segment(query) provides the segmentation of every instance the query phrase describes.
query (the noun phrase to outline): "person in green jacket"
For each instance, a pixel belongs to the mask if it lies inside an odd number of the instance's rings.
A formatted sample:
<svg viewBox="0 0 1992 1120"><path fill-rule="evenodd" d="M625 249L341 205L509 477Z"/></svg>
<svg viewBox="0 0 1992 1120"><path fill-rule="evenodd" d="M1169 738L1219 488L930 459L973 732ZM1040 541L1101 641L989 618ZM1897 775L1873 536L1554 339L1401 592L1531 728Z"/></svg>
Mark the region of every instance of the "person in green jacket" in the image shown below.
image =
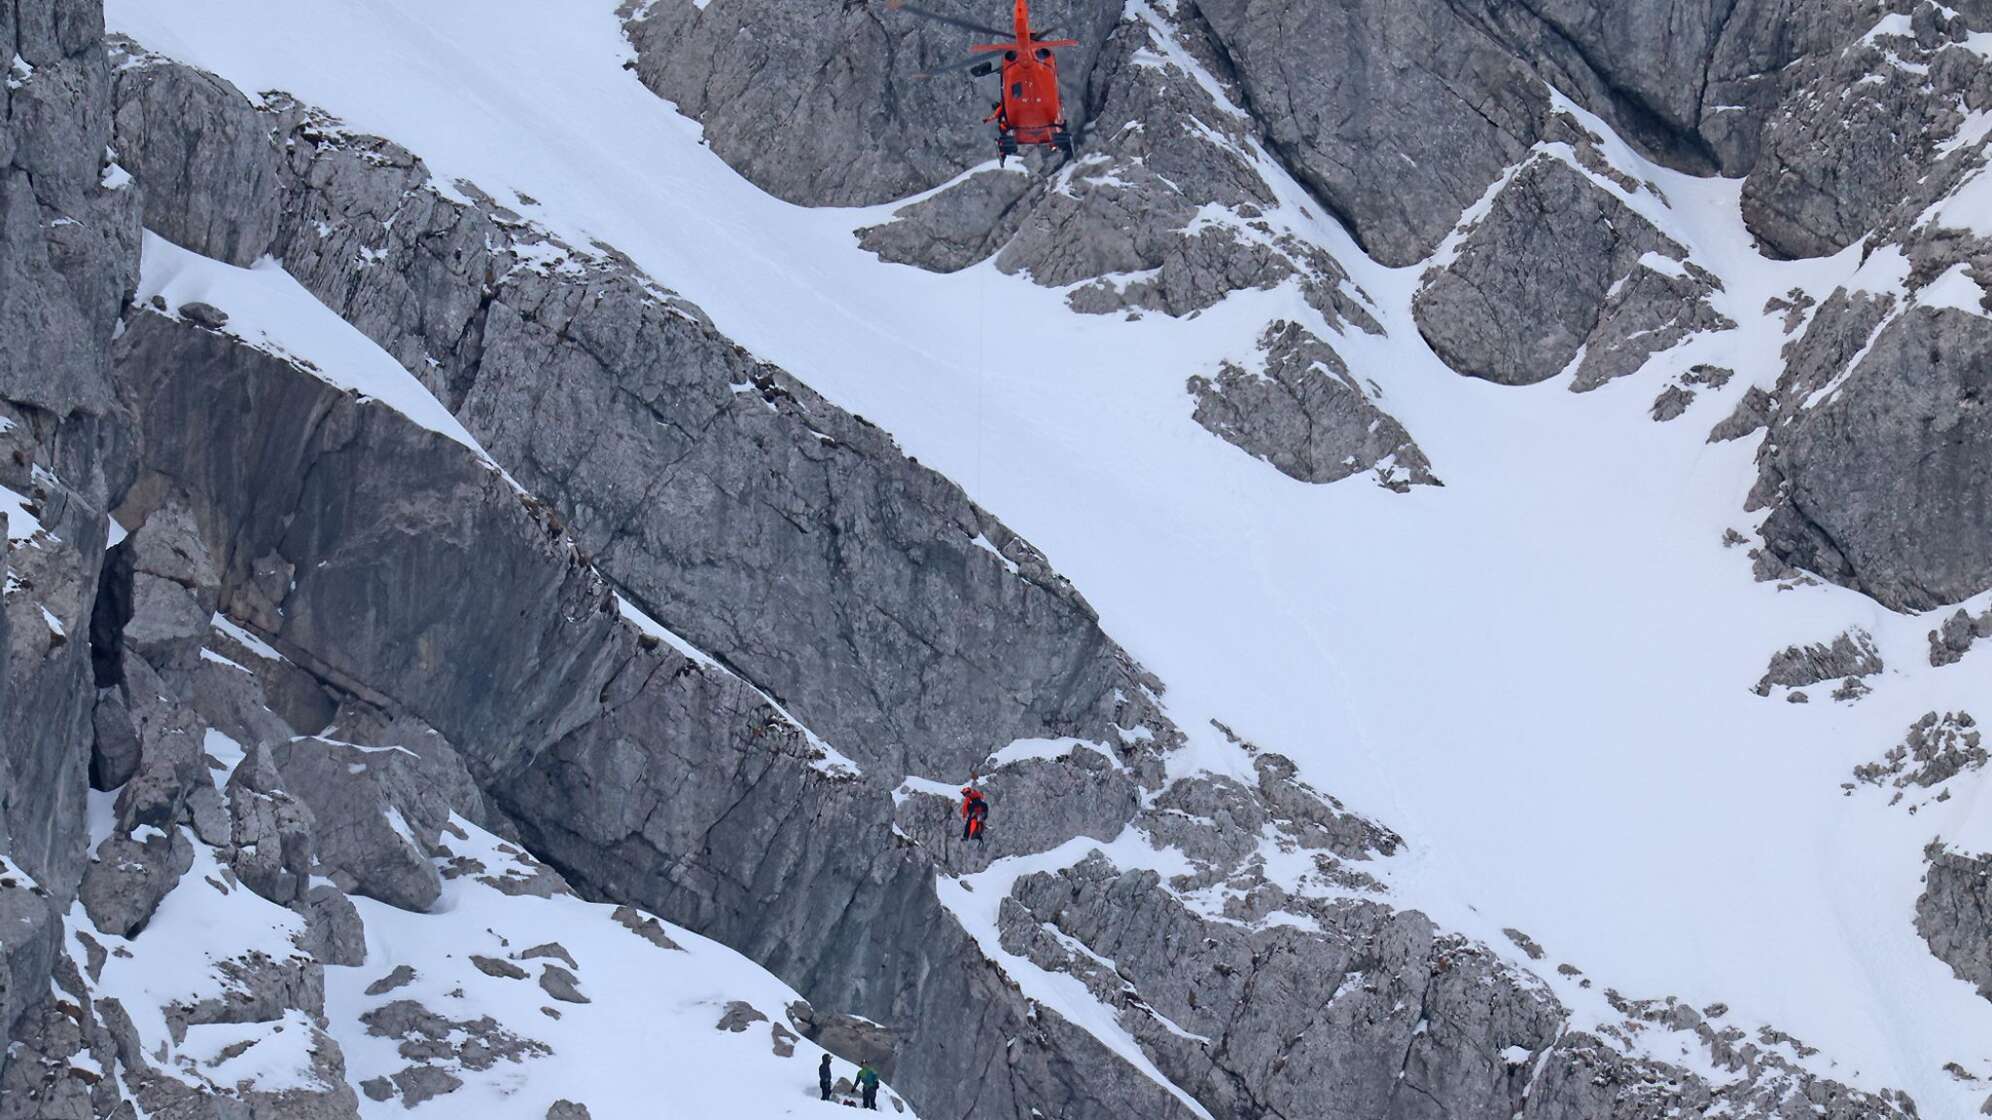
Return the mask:
<svg viewBox="0 0 1992 1120"><path fill-rule="evenodd" d="M869 1061L863 1063L856 1077L857 1084L861 1088L863 1107L872 1110L877 1110L876 1098L880 1080L879 1075Z"/></svg>

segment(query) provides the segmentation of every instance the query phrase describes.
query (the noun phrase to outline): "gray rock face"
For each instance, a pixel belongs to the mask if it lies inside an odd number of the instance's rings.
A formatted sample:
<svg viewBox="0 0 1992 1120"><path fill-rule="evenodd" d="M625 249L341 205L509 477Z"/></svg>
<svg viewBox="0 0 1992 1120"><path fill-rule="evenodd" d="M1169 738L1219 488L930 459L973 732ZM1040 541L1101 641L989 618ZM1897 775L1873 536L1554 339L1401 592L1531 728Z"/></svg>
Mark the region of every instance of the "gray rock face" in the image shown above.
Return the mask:
<svg viewBox="0 0 1992 1120"><path fill-rule="evenodd" d="M1007 215L997 267L1054 287L1083 284L1068 296L1069 306L1086 313L1109 313L1133 307L1181 316L1212 306L1234 291L1271 288L1291 279L1332 325L1379 332L1348 274L1323 249L1293 232L1303 217L1282 206L1266 175L1272 169L1261 152L1268 141L1255 121L1236 107L1243 96L1232 82L1191 73L1188 64L1223 75L1221 56L1201 22L1179 8L1174 19L1146 15L1123 19L1103 46L1088 95L1099 106L1083 160L1067 174L1047 178Z"/></svg>
<svg viewBox="0 0 1992 1120"><path fill-rule="evenodd" d="M1022 217L1016 213L1021 201L1037 194L1028 162L1005 169L980 171L930 197L897 209L891 222L858 230L861 246L887 262L911 265L939 272L955 272L992 256Z"/></svg>
<svg viewBox="0 0 1992 1120"><path fill-rule="evenodd" d="M1762 390L1752 386L1743 396L1732 411L1731 415L1711 429L1707 442L1712 443L1727 442L1747 437L1763 430L1768 424L1776 405L1775 399Z"/></svg>
<svg viewBox="0 0 1992 1120"><path fill-rule="evenodd" d="M1926 852L1925 890L1917 902L1916 927L1936 957L1948 964L1959 978L1977 985L1980 994L1992 1000L1992 857L1968 855L1934 844Z"/></svg>
<svg viewBox="0 0 1992 1120"><path fill-rule="evenodd" d="M1984 422L1978 400L1992 364L1992 320L1956 310L1916 307L1893 315L1860 296L1836 295L1824 308L1794 355L1779 395L1786 400L1763 463L1777 487L1773 510L1762 531L1768 548L1789 563L1860 590L1894 609L1921 610L1960 601L1992 585L1992 509L1976 480L1992 456L1992 427ZM1801 407L1810 391L1826 388L1845 368L1845 381L1812 407Z"/></svg>
<svg viewBox="0 0 1992 1120"><path fill-rule="evenodd" d="M1264 364L1257 372L1226 363L1216 379L1193 377L1187 386L1196 403L1196 421L1214 434L1302 482L1328 483L1362 472L1372 473L1380 485L1403 492L1413 485L1438 485L1428 460L1402 426L1372 400L1373 388L1368 391L1353 377L1339 355L1298 324L1282 321L1271 324L1258 343Z"/></svg>
<svg viewBox="0 0 1992 1120"><path fill-rule="evenodd" d="M1335 933L1310 934L1286 925L1254 932L1200 919L1167 896L1153 872L1122 873L1097 857L1061 874L1028 877L1004 905L1004 947L1050 968L1077 973L1097 995L1133 1011L1122 1016L1167 1074L1208 1100L1219 1115L1317 1115L1324 1095L1359 1116L1409 1115L1404 1098L1428 1098L1461 1115L1511 1115L1521 1110L1525 1073L1506 1066L1497 1055L1509 1045L1545 1050L1556 1037L1554 1008L1518 989L1488 991L1497 969L1463 945L1444 943L1424 917L1360 905L1337 917ZM1295 1015L1287 1001L1313 992L1311 1017L1325 1029L1298 1032L1274 1024ZM1044 932L1049 925L1118 966L1103 972ZM1187 955L1166 946L1196 946Z"/></svg>
<svg viewBox="0 0 1992 1120"><path fill-rule="evenodd" d="M423 760L401 747L370 748L306 737L271 749L271 757L284 782L311 811L317 856L352 891L404 909L424 911L434 905L441 893L441 877L430 858L441 829L448 823L450 808L435 792Z"/></svg>
<svg viewBox="0 0 1992 1120"><path fill-rule="evenodd" d="M144 219L147 229L203 255L245 267L264 254L275 240L279 217L277 155L268 138L269 125L232 86L192 69L152 65L120 66L115 73L115 143L122 162L144 185ZM135 49L126 41L113 44L114 62L125 63Z"/></svg>
<svg viewBox="0 0 1992 1120"><path fill-rule="evenodd" d="M1926 0L1899 0L1882 8L1903 18L1850 44L1807 59L1783 79L1789 89L1762 132L1762 156L1744 185L1743 212L1750 229L1770 248L1789 257L1828 255L1858 241L1909 193L1942 147L1959 131L1968 112L1992 107L1992 61L1963 44L1970 33L1992 30L1992 13L1953 10Z"/></svg>
<svg viewBox="0 0 1992 1120"><path fill-rule="evenodd" d="M1969 712L1930 712L1911 725L1902 743L1889 750L1881 761L1856 767L1855 781L1894 789L1890 804L1900 803L1906 793L1940 786L1959 774L1982 769L1992 757L1982 744L1982 734Z"/></svg>
<svg viewBox="0 0 1992 1120"><path fill-rule="evenodd" d="M712 150L762 189L790 201L813 205L859 205L890 201L937 185L994 156L993 127L982 123L994 95L993 79L970 79L956 72L924 80L919 73L966 57L968 44L992 37L888 11L884 5L827 3L799 6L779 0L716 0L708 5L648 4L626 29L637 50L637 73L646 85L703 125ZM1039 26L1082 41L1080 47L1059 52L1061 81L1074 130L1085 122L1087 78L1100 43L1122 8L1111 0L1042 0L1032 8ZM923 8L1001 28L1009 27L1007 7L966 0L927 0Z"/></svg>
<svg viewBox="0 0 1992 1120"><path fill-rule="evenodd" d="M1472 203L1539 138L1548 93L1490 29L1461 4L1380 0L1340 5L1312 0L1199 0L1198 6L1228 53L1276 149L1303 182L1351 230L1371 255L1391 267L1412 264L1428 255Z"/></svg>
<svg viewBox="0 0 1992 1120"><path fill-rule="evenodd" d="M1826 0L1544 0L1336 4L1323 0L1199 0L1198 5L1238 66L1255 113L1266 121L1284 159L1378 260L1404 266L1428 256L1465 208L1544 135L1548 82L1599 115L1648 155L1682 169L1740 175L1757 165L1762 131L1788 91L1786 67L1802 57L1836 49L1868 29L1871 13Z"/></svg>
<svg viewBox="0 0 1992 1120"><path fill-rule="evenodd" d="M1187 8L1167 13L1149 8L1107 24L1085 91L1093 123L1083 157L1068 169L1029 156L1022 170L978 172L897 211L892 222L859 230L860 244L888 260L949 272L994 255L1000 268L1051 287L1070 288L1068 303L1078 311L1101 314L1138 308L1182 316L1209 307L1237 289L1263 289L1297 279L1310 301L1334 322L1353 321L1365 330L1377 330L1340 264L1291 228L1299 215L1281 212L1279 195L1266 180L1265 138L1254 120L1236 107L1242 93L1222 76L1229 73L1204 24Z"/></svg>
<svg viewBox="0 0 1992 1120"><path fill-rule="evenodd" d="M894 793L896 834L926 848L957 874L983 869L998 859L1047 851L1075 836L1089 836L1104 842L1115 838L1135 815L1142 796L1142 780L1124 764L1083 746L1061 758L1023 760L982 775L977 782L991 806L983 841L963 842L958 796L901 790Z"/></svg>
<svg viewBox="0 0 1992 1120"><path fill-rule="evenodd" d="M48 992L63 913L78 889L86 861L83 805L91 747L94 692L87 634L102 558L108 495L121 483L124 428L106 412L111 402L108 339L136 276L137 209L130 191L106 187L126 180L106 170L111 111L100 9L88 0L5 0L0 6L5 75L0 84L0 419L0 485L25 497L43 532L31 541L7 541L0 570L0 844L1 908L10 933L0 940L0 1036L6 1036ZM11 1058L0 1050L0 1076L11 1076Z"/></svg>
<svg viewBox="0 0 1992 1120"><path fill-rule="evenodd" d="M179 479L213 554L238 558L223 568L222 607L268 632L289 656L353 692L420 715L467 749L466 760L538 850L592 894L634 900L729 942L799 983L820 1005L918 1026L921 1047L938 1055L915 1085L945 1103L1008 1037L1046 1038L1024 1002L978 966L979 950L938 908L928 864L892 847L889 792L821 771L822 753L746 684L637 637L616 618L606 585L538 506L523 501L463 448L416 428L377 405L362 405L291 364L162 316L137 315L121 341L128 369L175 370L174 377L133 377L124 387L146 430L179 435L148 441L146 468ZM1023 1116L1032 1102L1060 1092L1104 1106L1120 1094L1163 1117L1181 1113L1130 1070L1101 1079L1095 1068L1114 1061L1084 1036L1031 1044L1008 1090L982 1085L979 1099ZM423 658L421 632L446 620L454 658ZM321 479L323 491L283 494L251 481ZM359 641L348 621L359 612L398 624ZM957 1010L966 1004L991 1006L988 1018L964 1035ZM420 1070L396 1088L404 1099L438 1090ZM464 646L484 616L504 634ZM221 417L257 438L234 442L213 421ZM827 844L783 823L810 819ZM323 836L327 811L313 803L314 833ZM435 587L410 586L410 574L427 571Z"/></svg>
<svg viewBox="0 0 1992 1120"><path fill-rule="evenodd" d="M1773 655L1764 675L1752 689L1760 696L1768 696L1774 687L1799 688L1829 680L1870 676L1882 672L1884 665L1869 634L1856 630L1839 635L1829 644L1822 643L1789 647Z"/></svg>
<svg viewBox="0 0 1992 1120"><path fill-rule="evenodd" d="M1962 608L1946 618L1938 629L1929 632L1930 653L1929 658L1932 667L1941 667L1959 662L1977 640L1992 635L1992 608L1974 617Z"/></svg>
<svg viewBox="0 0 1992 1120"><path fill-rule="evenodd" d="M283 789L284 778L265 747L253 746L228 780L227 797L232 819L232 843L239 853L231 866L243 883L260 896L283 906L303 899L314 866L315 845L312 833L315 818L309 806Z"/></svg>
<svg viewBox="0 0 1992 1120"><path fill-rule="evenodd" d="M1455 371L1510 385L1533 384L1575 367L1574 389L1588 389L1638 369L1651 354L1676 344L1693 331L1729 326L1706 302L1720 282L1685 260L1688 253L1585 174L1557 157L1545 155L1530 161L1499 193L1489 214L1464 238L1456 261L1430 272L1413 305L1421 333Z"/></svg>

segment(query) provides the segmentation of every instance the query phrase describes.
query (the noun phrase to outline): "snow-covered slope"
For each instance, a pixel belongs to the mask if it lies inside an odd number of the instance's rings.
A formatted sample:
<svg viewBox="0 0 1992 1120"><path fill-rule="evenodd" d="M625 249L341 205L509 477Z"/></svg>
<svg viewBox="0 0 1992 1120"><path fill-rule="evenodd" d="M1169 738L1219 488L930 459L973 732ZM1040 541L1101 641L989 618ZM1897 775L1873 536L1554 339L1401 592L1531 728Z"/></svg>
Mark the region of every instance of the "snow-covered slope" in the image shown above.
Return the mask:
<svg viewBox="0 0 1992 1120"><path fill-rule="evenodd" d="M1911 816L1843 783L1925 711L1968 709L1985 700L1980 650L1957 672L1925 668L1927 617L1897 614L1841 587L1760 584L1725 530L1749 534L1754 441L1705 444L1705 433L1751 388L1774 384L1787 331L1765 303L1796 288L1819 300L1863 269L1858 251L1790 264L1760 257L1740 220L1740 184L1671 173L1610 142L1610 163L1653 189L1610 188L1724 282L1715 304L1739 329L1702 335L1594 393L1565 393L1570 374L1520 390L1456 376L1423 344L1410 307L1424 270L1374 266L1340 227L1316 219L1304 230L1348 267L1384 334L1333 331L1293 288L1240 292L1193 319L1080 317L1054 292L984 264L947 277L877 262L852 237L887 210L804 210L761 195L699 144L699 130L637 84L611 2L341 0L297 8L233 0L115 0L109 22L154 50L210 69L250 91L283 90L418 151L441 180L516 192L519 211L575 244L603 241L701 306L724 332L889 432L1040 547L1099 611L1104 627L1168 685L1169 712L1193 742L1171 765L1249 775L1249 762L1209 721L1300 760L1309 781L1406 835L1408 847L1375 871L1403 903L1493 945L1510 926L1628 995L1727 1003L1744 1022L1773 1023L1821 1049L1837 1078L1910 1090L1930 1116L1961 1115L1981 1097L1940 1070L1946 1060L1992 1074L1992 1007L1930 955L1911 924L1925 843L1965 836L1986 811L1977 776L1960 778L1952 799ZM1304 486L1225 446L1193 422L1185 379L1249 357L1264 323L1277 317L1316 325L1415 436L1446 485L1398 495L1365 485ZM1790 703L1750 691L1777 649L1831 639L1852 626L1867 630L1887 667L1859 702ZM1646 405L1668 380L1703 362L1739 371L1693 403L1686 423L1653 424ZM1306 196L1269 163L1296 224Z"/></svg>

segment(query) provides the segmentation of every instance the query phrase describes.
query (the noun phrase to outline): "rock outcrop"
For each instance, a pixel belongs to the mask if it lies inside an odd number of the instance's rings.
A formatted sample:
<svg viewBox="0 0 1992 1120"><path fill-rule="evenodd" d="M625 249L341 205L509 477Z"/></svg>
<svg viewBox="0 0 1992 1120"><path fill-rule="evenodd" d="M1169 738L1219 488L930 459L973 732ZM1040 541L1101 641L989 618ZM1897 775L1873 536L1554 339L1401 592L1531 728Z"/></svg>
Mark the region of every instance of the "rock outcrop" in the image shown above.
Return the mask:
<svg viewBox="0 0 1992 1120"><path fill-rule="evenodd" d="M1769 696L1775 688L1797 689L1830 680L1855 681L1881 672L1885 667L1869 634L1856 630L1837 635L1831 642L1788 647L1773 655L1764 674L1752 689L1758 696Z"/></svg>
<svg viewBox="0 0 1992 1120"><path fill-rule="evenodd" d="M1926 851L1925 889L1918 900L1915 918L1916 928L1937 958L1948 964L1959 978L1976 985L1980 994L1992 1000L1992 857L1951 850L1938 842Z"/></svg>
<svg viewBox="0 0 1992 1120"><path fill-rule="evenodd" d="M1939 627L1928 633L1930 648L1929 660L1932 667L1941 667L1958 663L1979 639L1992 635L1992 608L1975 616L1961 608L1945 618Z"/></svg>
<svg viewBox="0 0 1992 1120"><path fill-rule="evenodd" d="M1940 788L1957 776L1983 769L1992 756L1982 745L1982 734L1969 712L1930 712L1911 725L1902 743L1890 749L1880 761L1855 768L1854 781L1891 790L1890 805L1900 804L1906 797L1914 797L1907 811L1916 812L1923 803L1940 803L1950 799L1950 792ZM1920 790L1940 790L1933 798L1921 795Z"/></svg>
<svg viewBox="0 0 1992 1120"><path fill-rule="evenodd" d="M1271 325L1260 339L1261 366L1257 371L1226 363L1215 378L1193 377L1187 386L1196 403L1195 419L1210 432L1300 481L1325 484L1360 473L1371 473L1380 485L1403 492L1413 485L1437 485L1428 460L1404 428L1375 402L1376 388L1358 383L1337 353L1298 324L1281 320Z"/></svg>
<svg viewBox="0 0 1992 1120"><path fill-rule="evenodd" d="M1771 510L1761 532L1768 549L1785 563L1862 591L1894 610L1924 610L1957 603L1992 586L1992 511L1976 483L1992 454L1992 433L1981 409L1986 369L1992 368L1992 231L1983 227L1987 151L1983 143L1959 148L1933 164L1869 239L1874 247L1858 274L1819 307L1804 334L1791 345L1759 463L1760 475L1750 505Z"/></svg>
<svg viewBox="0 0 1992 1120"><path fill-rule="evenodd" d="M1420 331L1439 356L1457 372L1509 385L1530 385L1569 371L1575 391L1590 389L1640 369L1651 355L1678 344L1694 333L1735 327L1709 304L1721 281L1687 259L1689 252L1632 209L1624 199L1642 191L1657 202L1649 187L1621 178L1594 149L1598 140L1567 114L1557 116L1556 126L1580 147L1547 149L1534 156L1498 189L1486 214L1468 227L1453 259L1442 258L1428 274L1414 304Z"/></svg>
<svg viewBox="0 0 1992 1120"><path fill-rule="evenodd" d="M1306 235L1315 218L1305 207L1287 201L1274 183L1285 174L1266 152L1267 140L1257 121L1240 107L1242 96L1207 28L1188 6L1173 10L1129 9L1100 46L1087 90L1092 119L1084 153L1070 166L1044 169L1040 177L981 171L896 211L892 222L859 230L860 243L886 259L947 272L993 255L998 268L1068 292L1069 306L1088 314L1150 309L1181 317L1208 308L1234 292L1294 283L1329 322L1377 333L1368 305L1341 265Z"/></svg>
<svg viewBox="0 0 1992 1120"><path fill-rule="evenodd" d="M1911 192L1930 163L1953 147L1970 114L1992 108L1992 56L1970 42L1972 34L1992 31L1992 12L1965 4L1956 9L1929 0L1900 0L1867 9L1873 22L1848 44L1807 56L1779 78L1786 90L1761 133L1761 155L1744 185L1743 214L1752 232L1769 248L1790 257L1829 255L1859 240ZM1821 22L1830 23L1856 17L1857 5L1843 5L1844 12Z"/></svg>
<svg viewBox="0 0 1992 1120"><path fill-rule="evenodd" d="M0 847L12 885L0 893L13 932L0 940L0 1034L48 993L60 916L74 897L85 868L84 802L95 696L89 633L107 537L110 494L123 484L125 429L113 411L108 343L135 280L138 218L129 176L109 158L112 105L100 7L88 0L7 0L0 4L0 43L8 44L0 78L0 518L6 522L0 593Z"/></svg>

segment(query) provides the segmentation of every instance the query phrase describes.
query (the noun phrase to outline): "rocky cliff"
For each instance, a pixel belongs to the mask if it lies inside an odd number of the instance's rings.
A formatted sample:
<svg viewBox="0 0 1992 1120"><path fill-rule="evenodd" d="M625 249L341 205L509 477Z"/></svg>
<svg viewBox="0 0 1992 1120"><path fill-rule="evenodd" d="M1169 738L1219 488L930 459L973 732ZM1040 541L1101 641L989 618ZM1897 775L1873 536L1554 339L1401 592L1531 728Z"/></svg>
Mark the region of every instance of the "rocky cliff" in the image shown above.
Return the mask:
<svg viewBox="0 0 1992 1120"><path fill-rule="evenodd" d="M1518 930L1485 940L1448 928L1397 871L1416 842L1308 783L1296 761L1217 724L1179 727L1168 694L1045 555L879 429L729 339L702 310L612 246L564 239L476 182L440 179L420 155L279 90L249 90L105 31L89 3L11 0L0 260L0 513L8 522L0 729L0 919L27 932L0 940L0 1116L344 1117L483 1106L531 1116L625 1115L645 1091L639 1057L598 1042L633 1022L684 1020L687 1052L770 1088L765 1108L792 1108L820 1049L882 1065L896 1104L929 1115L1118 1117L1867 1118L1934 1114L1748 1015L1595 981ZM1593 391L1679 360L1672 419L1702 390L1734 397L1757 451L1762 573L1816 573L1899 611L1960 603L1988 589L1978 387L1986 369L1985 12L1901 3L1072 3L1039 14L1089 43L1064 70L1087 139L1071 165L986 168L972 87L915 77L965 39L868 4L662 3L624 8L638 78L702 123L712 150L767 192L813 206L907 201L855 235L884 261L944 272L984 263L1059 291L1076 314L1179 318L1290 290L1289 317L1250 324L1254 357L1174 374L1186 418L1296 482L1431 494L1443 475L1362 365L1379 345L1419 345L1490 393L1548 381ZM1775 256L1833 253L1864 238L1865 265L1817 306L1741 307L1724 255L1679 234L1660 169L1735 179L1738 216ZM1915 930L1967 982L1985 987L1983 858L1933 847ZM1983 759L1930 722L1862 783L1972 781ZM1690 361L1704 340L1791 313L1782 368L1722 372ZM1864 634L1855 664L1793 646L1759 689L1883 674ZM985 847L958 840L953 791L974 776L1006 812ZM1361 254L1406 269L1402 308L1353 279ZM1833 122L1808 107L1829 96L1862 104Z"/></svg>

